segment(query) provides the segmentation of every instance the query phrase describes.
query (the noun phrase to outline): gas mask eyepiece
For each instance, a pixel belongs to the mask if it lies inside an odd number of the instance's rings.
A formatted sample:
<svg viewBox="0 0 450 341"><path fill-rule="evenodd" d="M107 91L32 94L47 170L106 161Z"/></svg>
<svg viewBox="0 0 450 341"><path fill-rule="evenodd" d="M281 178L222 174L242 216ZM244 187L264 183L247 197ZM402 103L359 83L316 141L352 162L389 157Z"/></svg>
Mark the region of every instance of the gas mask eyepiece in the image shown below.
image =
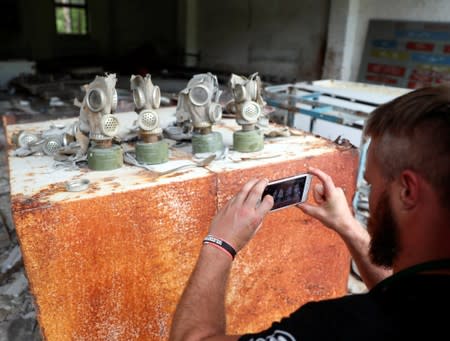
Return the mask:
<svg viewBox="0 0 450 341"><path fill-rule="evenodd" d="M222 106L218 103L212 103L209 107L209 113L208 111L210 121L214 124L220 121L222 117Z"/></svg>
<svg viewBox="0 0 450 341"><path fill-rule="evenodd" d="M103 90L96 88L90 90L89 91L86 96L86 103L89 109L94 112L98 112L102 110L105 107L106 103L106 96Z"/></svg>
<svg viewBox="0 0 450 341"><path fill-rule="evenodd" d="M136 109L139 111L143 109L158 109L160 106L161 97L160 88L152 83L151 75L147 74L145 78L139 75L132 75L130 81L131 85L131 89L133 93L133 97Z"/></svg>
<svg viewBox="0 0 450 341"><path fill-rule="evenodd" d="M197 106L203 106L207 104L210 100L211 96L211 94L210 90L206 86L202 84L198 84L190 89L189 92L189 98L192 104L196 105Z"/></svg>
<svg viewBox="0 0 450 341"><path fill-rule="evenodd" d="M245 101L246 97L247 99L247 94L246 87L242 84L236 84L233 88L233 95L235 102L239 103Z"/></svg>

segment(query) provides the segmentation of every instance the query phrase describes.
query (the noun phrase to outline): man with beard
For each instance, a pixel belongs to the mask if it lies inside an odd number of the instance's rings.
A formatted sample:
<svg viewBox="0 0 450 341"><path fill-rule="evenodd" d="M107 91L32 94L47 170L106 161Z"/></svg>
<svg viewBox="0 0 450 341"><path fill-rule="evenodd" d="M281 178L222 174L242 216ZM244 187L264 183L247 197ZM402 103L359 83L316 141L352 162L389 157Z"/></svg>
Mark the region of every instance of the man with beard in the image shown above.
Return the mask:
<svg viewBox="0 0 450 341"><path fill-rule="evenodd" d="M176 310L171 331L171 340L251 340L255 341L308 340L384 340L449 339L446 310L450 304L450 87L440 86L415 90L377 108L370 116L366 124L365 133L371 140L368 153L365 177L371 187L369 200L370 216L367 230L354 218L341 188L335 186L330 176L317 169L308 170L321 181L313 190L316 205L306 204L298 205L304 212L321 221L324 225L338 233L346 244L369 290L367 293L308 303L266 330L255 334L227 336L224 305L225 289L233 258L226 255L242 249L257 231L265 215L273 205L273 198L269 196L259 200L268 181L252 179L221 209L213 220L209 232L216 240L228 242L221 245L207 243L202 247L198 261Z"/></svg>

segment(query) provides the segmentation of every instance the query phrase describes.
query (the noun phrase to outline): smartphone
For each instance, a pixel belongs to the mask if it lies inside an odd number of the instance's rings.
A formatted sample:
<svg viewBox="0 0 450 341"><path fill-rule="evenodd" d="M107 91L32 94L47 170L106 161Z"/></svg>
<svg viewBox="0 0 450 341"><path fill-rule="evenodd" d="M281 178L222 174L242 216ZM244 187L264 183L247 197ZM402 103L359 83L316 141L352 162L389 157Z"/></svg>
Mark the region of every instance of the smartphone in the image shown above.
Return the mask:
<svg viewBox="0 0 450 341"><path fill-rule="evenodd" d="M303 202L307 200L310 185L312 177L312 175L306 173L290 177L276 180L269 183L266 187L262 195L261 200L268 194L272 196L274 200L274 204L271 211L273 211Z"/></svg>

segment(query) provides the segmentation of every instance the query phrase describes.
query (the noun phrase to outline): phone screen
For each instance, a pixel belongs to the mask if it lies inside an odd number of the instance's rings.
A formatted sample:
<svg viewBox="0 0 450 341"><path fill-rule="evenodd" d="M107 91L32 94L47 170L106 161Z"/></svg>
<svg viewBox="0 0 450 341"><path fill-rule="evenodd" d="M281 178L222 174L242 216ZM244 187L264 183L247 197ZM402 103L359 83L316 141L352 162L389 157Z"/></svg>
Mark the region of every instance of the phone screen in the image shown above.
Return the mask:
<svg viewBox="0 0 450 341"><path fill-rule="evenodd" d="M275 210L278 209L305 201L307 197L307 193L309 186L311 175L307 174L303 174L298 176L282 179L269 183L266 187L262 195L262 199L263 197L268 194L272 196L274 200L274 204L271 210Z"/></svg>

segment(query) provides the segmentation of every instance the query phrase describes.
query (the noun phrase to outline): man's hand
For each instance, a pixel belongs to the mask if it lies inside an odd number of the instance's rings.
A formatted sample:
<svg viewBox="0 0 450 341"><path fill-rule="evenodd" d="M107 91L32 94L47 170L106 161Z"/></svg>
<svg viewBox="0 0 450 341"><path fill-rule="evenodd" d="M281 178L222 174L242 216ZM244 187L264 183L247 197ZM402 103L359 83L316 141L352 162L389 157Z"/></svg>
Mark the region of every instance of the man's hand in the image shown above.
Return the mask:
<svg viewBox="0 0 450 341"><path fill-rule="evenodd" d="M264 190L268 183L267 180L250 179L243 187L240 192L236 194L233 198L229 200L227 204L220 209L212 222L209 233L215 237L224 240L230 244L238 251L242 249L250 240L257 231L260 226L265 215L269 211L273 205L273 199L270 195L266 195L261 202L261 197Z"/></svg>
<svg viewBox="0 0 450 341"><path fill-rule="evenodd" d="M351 211L342 188L336 187L330 176L318 169L310 168L308 172L318 177L321 183L315 185L313 189L313 197L318 205L316 206L306 203L296 205L305 213L319 220L326 226L341 234L345 232L344 230L354 223L354 217Z"/></svg>
<svg viewBox="0 0 450 341"><path fill-rule="evenodd" d="M364 282L369 289L391 274L393 271L374 265L371 261L369 255L370 236L367 231L354 217L348 204L342 188L336 187L330 176L318 169L310 168L308 172L318 177L321 182L314 187L313 191L313 195L317 205L313 205L304 203L297 206L307 214L317 219L326 226L336 231L346 244L356 264Z"/></svg>

